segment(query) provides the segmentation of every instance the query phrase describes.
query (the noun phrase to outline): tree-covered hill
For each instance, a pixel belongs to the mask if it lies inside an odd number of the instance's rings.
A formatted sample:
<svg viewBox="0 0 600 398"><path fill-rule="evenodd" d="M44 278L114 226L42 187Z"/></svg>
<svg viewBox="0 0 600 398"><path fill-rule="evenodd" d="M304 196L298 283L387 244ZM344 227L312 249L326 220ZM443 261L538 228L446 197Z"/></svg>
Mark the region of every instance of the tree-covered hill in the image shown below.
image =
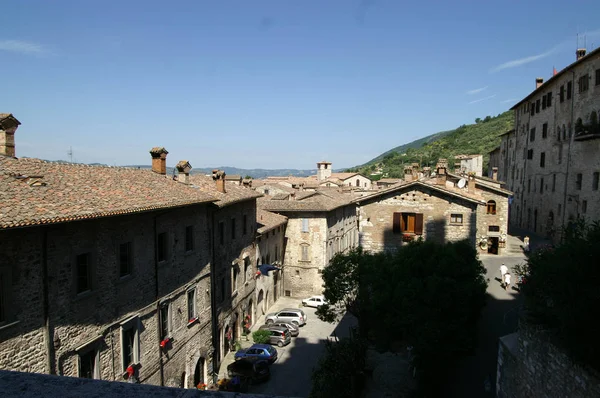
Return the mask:
<svg viewBox="0 0 600 398"><path fill-rule="evenodd" d="M497 147L500 143L499 135L513 128L514 122L514 115L512 111L508 111L495 117L487 116L483 119L477 118L474 124L464 125L452 130L437 133L395 148L382 154L364 165L349 169L349 171L356 171L368 176L373 173L380 171L382 177L399 178L403 176L405 166L413 162L419 163L422 167L426 166L435 167L438 158L447 158L451 166L454 162L454 156L462 154L480 154L484 156L484 172L486 172L490 151Z"/></svg>

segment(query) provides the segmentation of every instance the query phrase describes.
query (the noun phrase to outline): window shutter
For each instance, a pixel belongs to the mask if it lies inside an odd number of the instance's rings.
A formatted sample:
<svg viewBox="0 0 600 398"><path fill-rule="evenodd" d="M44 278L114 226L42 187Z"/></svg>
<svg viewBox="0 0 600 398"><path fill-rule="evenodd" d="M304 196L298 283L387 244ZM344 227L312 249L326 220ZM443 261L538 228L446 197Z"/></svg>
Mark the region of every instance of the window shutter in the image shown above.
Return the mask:
<svg viewBox="0 0 600 398"><path fill-rule="evenodd" d="M423 214L419 213L417 213L415 219L415 226L414 231L416 235L422 235L423 233Z"/></svg>
<svg viewBox="0 0 600 398"><path fill-rule="evenodd" d="M402 221L401 213L393 213L393 232L396 233L400 233L403 229L401 225L401 219Z"/></svg>

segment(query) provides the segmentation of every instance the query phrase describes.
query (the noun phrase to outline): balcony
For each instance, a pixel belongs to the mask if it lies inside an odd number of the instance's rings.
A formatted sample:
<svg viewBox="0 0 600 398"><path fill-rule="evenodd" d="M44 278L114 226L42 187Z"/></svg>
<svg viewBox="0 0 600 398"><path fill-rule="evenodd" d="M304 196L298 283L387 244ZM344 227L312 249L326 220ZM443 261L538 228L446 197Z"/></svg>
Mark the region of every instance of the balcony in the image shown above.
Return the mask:
<svg viewBox="0 0 600 398"><path fill-rule="evenodd" d="M578 118L575 124L574 133L574 141L584 141L592 139L600 138L600 126L596 112L592 111L590 115L588 124L584 124L581 118Z"/></svg>
<svg viewBox="0 0 600 398"><path fill-rule="evenodd" d="M576 141L583 141L600 138L600 131L591 131L591 129L584 129L584 130L577 132L575 132L574 139Z"/></svg>

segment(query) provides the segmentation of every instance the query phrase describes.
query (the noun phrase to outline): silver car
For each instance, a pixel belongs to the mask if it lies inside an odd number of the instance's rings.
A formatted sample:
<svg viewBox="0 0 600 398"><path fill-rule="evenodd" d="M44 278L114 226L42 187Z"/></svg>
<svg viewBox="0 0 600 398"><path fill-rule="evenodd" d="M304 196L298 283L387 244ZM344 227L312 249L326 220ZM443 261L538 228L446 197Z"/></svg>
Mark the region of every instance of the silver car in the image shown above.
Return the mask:
<svg viewBox="0 0 600 398"><path fill-rule="evenodd" d="M283 327L287 328L290 333L292 337L297 337L299 334L299 327L289 323L279 322L274 322L274 323L262 325L259 329L268 329L274 327Z"/></svg>
<svg viewBox="0 0 600 398"><path fill-rule="evenodd" d="M303 310L296 308L285 308L275 313L271 313L266 315L266 319L265 323L268 325L275 323L287 323L291 324L295 326L303 326L307 321L307 317Z"/></svg>

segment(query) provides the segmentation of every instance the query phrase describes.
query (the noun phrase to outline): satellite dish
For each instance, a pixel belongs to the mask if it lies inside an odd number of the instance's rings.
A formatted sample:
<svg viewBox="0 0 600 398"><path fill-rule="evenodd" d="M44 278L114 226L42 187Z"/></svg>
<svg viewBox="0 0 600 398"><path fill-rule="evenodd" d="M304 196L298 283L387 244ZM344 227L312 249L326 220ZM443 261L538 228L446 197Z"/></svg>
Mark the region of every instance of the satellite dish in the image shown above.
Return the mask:
<svg viewBox="0 0 600 398"><path fill-rule="evenodd" d="M464 188L467 182L464 178L461 178L458 182L458 187L462 189L463 188Z"/></svg>

